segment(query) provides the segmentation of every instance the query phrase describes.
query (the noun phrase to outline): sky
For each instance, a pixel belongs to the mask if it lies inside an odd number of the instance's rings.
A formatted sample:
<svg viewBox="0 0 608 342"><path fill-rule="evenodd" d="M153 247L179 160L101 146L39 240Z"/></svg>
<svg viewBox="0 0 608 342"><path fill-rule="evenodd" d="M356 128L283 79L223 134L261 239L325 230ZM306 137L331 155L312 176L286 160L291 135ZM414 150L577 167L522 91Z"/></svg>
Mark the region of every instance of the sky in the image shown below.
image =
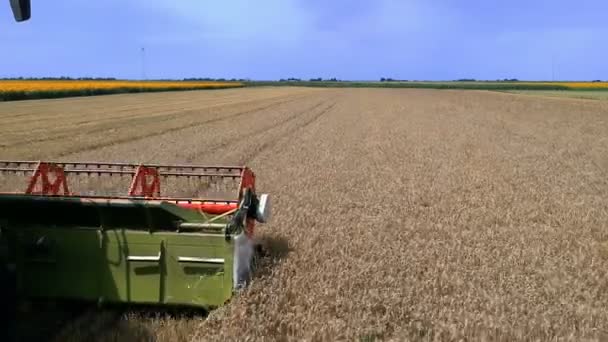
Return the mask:
<svg viewBox="0 0 608 342"><path fill-rule="evenodd" d="M205 77L268 80L293 77L305 79L321 77L348 80L377 80L382 77L412 80L450 80L468 78L491 80L509 78L524 80L608 80L608 0L512 0L508 1L472 0L191 0L32 0L32 16L29 22L15 23L7 0L0 0L0 77L40 77L44 76L107 77L142 79Z"/></svg>

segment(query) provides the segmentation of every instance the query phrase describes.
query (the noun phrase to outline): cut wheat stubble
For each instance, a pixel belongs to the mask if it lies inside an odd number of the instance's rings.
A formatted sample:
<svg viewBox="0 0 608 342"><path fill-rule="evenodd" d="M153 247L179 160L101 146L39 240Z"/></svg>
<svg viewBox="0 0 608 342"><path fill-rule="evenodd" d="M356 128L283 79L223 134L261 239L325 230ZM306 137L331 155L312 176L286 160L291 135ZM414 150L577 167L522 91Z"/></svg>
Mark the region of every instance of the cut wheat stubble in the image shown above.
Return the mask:
<svg viewBox="0 0 608 342"><path fill-rule="evenodd" d="M116 322L119 335L130 322L162 340L277 340L286 339L328 340L370 337L389 339L439 340L465 338L497 340L607 338L608 322L608 230L608 178L608 106L602 102L540 98L487 92L390 89L280 89L238 89L249 97L260 96L259 109L232 120L216 121L129 141L62 156L66 159L139 159L158 162L227 163L247 162L257 174L259 188L273 196L275 214L271 223L257 228L269 254L251 287L205 319L198 317L179 318L127 315ZM185 95L146 94L146 99L161 96L168 114L179 115L179 109L171 109L170 101L187 101L189 110L197 107L196 93ZM201 98L201 123L216 110L204 110L213 99ZM247 104L217 107L227 115L247 108ZM43 149L31 153L31 157L46 157ZM116 337L108 332L97 337L102 340ZM5 104L0 104L0 114L9 112ZM278 99L264 92L278 92ZM45 111L29 106L28 111Z"/></svg>

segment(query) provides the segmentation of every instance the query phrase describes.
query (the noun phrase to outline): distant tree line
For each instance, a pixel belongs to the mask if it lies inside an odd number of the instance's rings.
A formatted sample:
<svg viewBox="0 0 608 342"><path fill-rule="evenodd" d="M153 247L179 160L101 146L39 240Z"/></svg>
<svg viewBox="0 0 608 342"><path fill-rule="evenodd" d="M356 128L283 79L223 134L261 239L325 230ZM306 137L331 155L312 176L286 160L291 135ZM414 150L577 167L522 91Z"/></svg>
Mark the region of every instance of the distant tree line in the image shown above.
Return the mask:
<svg viewBox="0 0 608 342"><path fill-rule="evenodd" d="M320 78L312 78L311 77L310 82L339 82L341 81L335 78L324 79L319 77Z"/></svg>
<svg viewBox="0 0 608 342"><path fill-rule="evenodd" d="M121 80L114 77L77 77L61 76L59 77L6 77L0 78L0 80L89 80L110 81ZM253 82L249 79L241 78L222 78L198 77L196 78L183 78L182 81L199 81L222 82ZM521 82L516 78L510 78L498 79L494 81L488 80L477 80L473 78L462 78L453 81L458 82ZM382 77L379 82L430 82L428 81L411 80L403 79L398 79ZM308 82L348 82L335 78L324 79L319 77L309 79ZM286 79L281 78L278 82L306 82L308 81L298 78L291 77ZM178 79L150 79L150 81L181 81ZM597 79L590 82L594 83L604 82L601 80Z"/></svg>
<svg viewBox="0 0 608 342"><path fill-rule="evenodd" d="M225 78L211 78L205 77L207 78L184 78L183 81L204 81L223 82L246 82L250 80L248 79L239 79L233 78L229 79Z"/></svg>
<svg viewBox="0 0 608 342"><path fill-rule="evenodd" d="M390 78L386 78L382 77L381 79L380 77L380 82L407 82L410 80L403 80Z"/></svg>
<svg viewBox="0 0 608 342"><path fill-rule="evenodd" d="M332 78L324 79L320 77L318 78L312 78L307 82L341 82L341 80L334 78ZM303 81L299 78L289 78L285 79L280 79L279 82L301 82Z"/></svg>
<svg viewBox="0 0 608 342"><path fill-rule="evenodd" d="M411 81L406 79L400 79L388 78L382 77L381 79L380 77L380 82L430 82L428 81L419 81L415 80ZM460 78L462 79L457 79L453 81L455 82L494 82L494 81L479 81L473 78ZM515 78L508 79L506 78L504 79L499 79L495 81L495 82L518 82L519 80Z"/></svg>
<svg viewBox="0 0 608 342"><path fill-rule="evenodd" d="M461 82L492 82L494 81L481 80L477 80L473 78L461 78L463 79L458 79L454 81ZM506 78L502 79L498 79L494 82L519 82L519 80L515 78L507 79L509 78Z"/></svg>

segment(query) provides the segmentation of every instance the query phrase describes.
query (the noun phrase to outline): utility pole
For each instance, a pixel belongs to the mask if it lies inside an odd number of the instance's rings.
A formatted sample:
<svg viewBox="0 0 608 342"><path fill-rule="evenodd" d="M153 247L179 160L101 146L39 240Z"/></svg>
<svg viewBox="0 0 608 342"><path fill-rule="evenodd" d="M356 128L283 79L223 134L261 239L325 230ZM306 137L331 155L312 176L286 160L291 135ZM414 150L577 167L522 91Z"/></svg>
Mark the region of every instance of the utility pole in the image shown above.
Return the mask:
<svg viewBox="0 0 608 342"><path fill-rule="evenodd" d="M145 56L145 49L143 46L141 49L141 54L142 72L142 79L145 80L147 79L146 76Z"/></svg>
<svg viewBox="0 0 608 342"><path fill-rule="evenodd" d="M556 54L552 53L551 62L551 69L552 77L552 81L555 81L555 55Z"/></svg>

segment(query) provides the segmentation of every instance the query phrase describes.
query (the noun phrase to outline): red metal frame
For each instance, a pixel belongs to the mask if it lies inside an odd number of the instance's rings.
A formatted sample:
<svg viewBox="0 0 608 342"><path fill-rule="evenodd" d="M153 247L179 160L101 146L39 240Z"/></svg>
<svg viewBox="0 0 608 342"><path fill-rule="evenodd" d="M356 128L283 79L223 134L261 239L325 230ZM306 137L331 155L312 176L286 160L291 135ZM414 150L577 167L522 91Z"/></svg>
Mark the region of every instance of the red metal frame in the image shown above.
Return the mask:
<svg viewBox="0 0 608 342"><path fill-rule="evenodd" d="M245 167L241 173L241 179L239 187L239 201L241 200L245 189L250 188L255 194L255 175L250 168ZM253 218L247 217L245 227L245 233L249 238L253 237L254 232L255 228L255 219Z"/></svg>
<svg viewBox="0 0 608 342"><path fill-rule="evenodd" d="M129 191L130 196L158 197L160 197L160 180L158 171L152 167L147 167L140 165L136 170Z"/></svg>
<svg viewBox="0 0 608 342"><path fill-rule="evenodd" d="M63 195L70 195L64 171L62 167L53 163L39 162L34 170L25 193L28 194L53 195L58 195L60 190L63 190ZM40 186L40 190L36 191L37 184Z"/></svg>
<svg viewBox="0 0 608 342"><path fill-rule="evenodd" d="M247 188L251 188L252 191L255 192L255 176L253 172L248 168L246 167L242 169L241 176L241 181L239 187L239 199L241 198L243 194L243 190Z"/></svg>
<svg viewBox="0 0 608 342"><path fill-rule="evenodd" d="M189 165L139 164L119 163L39 161L12 161L0 160L0 173L26 173L33 172L25 193L33 195L56 196L70 196L70 197L107 199L124 198L157 200L172 202L184 208L199 210L211 214L222 214L237 209L245 189L249 188L255 192L255 175L248 167L240 166L211 166ZM240 179L237 197L233 200L226 200L161 197L161 178L167 177L214 177ZM127 196L112 196L82 195L70 193L67 182L67 174L106 175L132 175L132 179ZM247 235L253 234L254 220L247 218ZM41 190L35 191L38 184Z"/></svg>

